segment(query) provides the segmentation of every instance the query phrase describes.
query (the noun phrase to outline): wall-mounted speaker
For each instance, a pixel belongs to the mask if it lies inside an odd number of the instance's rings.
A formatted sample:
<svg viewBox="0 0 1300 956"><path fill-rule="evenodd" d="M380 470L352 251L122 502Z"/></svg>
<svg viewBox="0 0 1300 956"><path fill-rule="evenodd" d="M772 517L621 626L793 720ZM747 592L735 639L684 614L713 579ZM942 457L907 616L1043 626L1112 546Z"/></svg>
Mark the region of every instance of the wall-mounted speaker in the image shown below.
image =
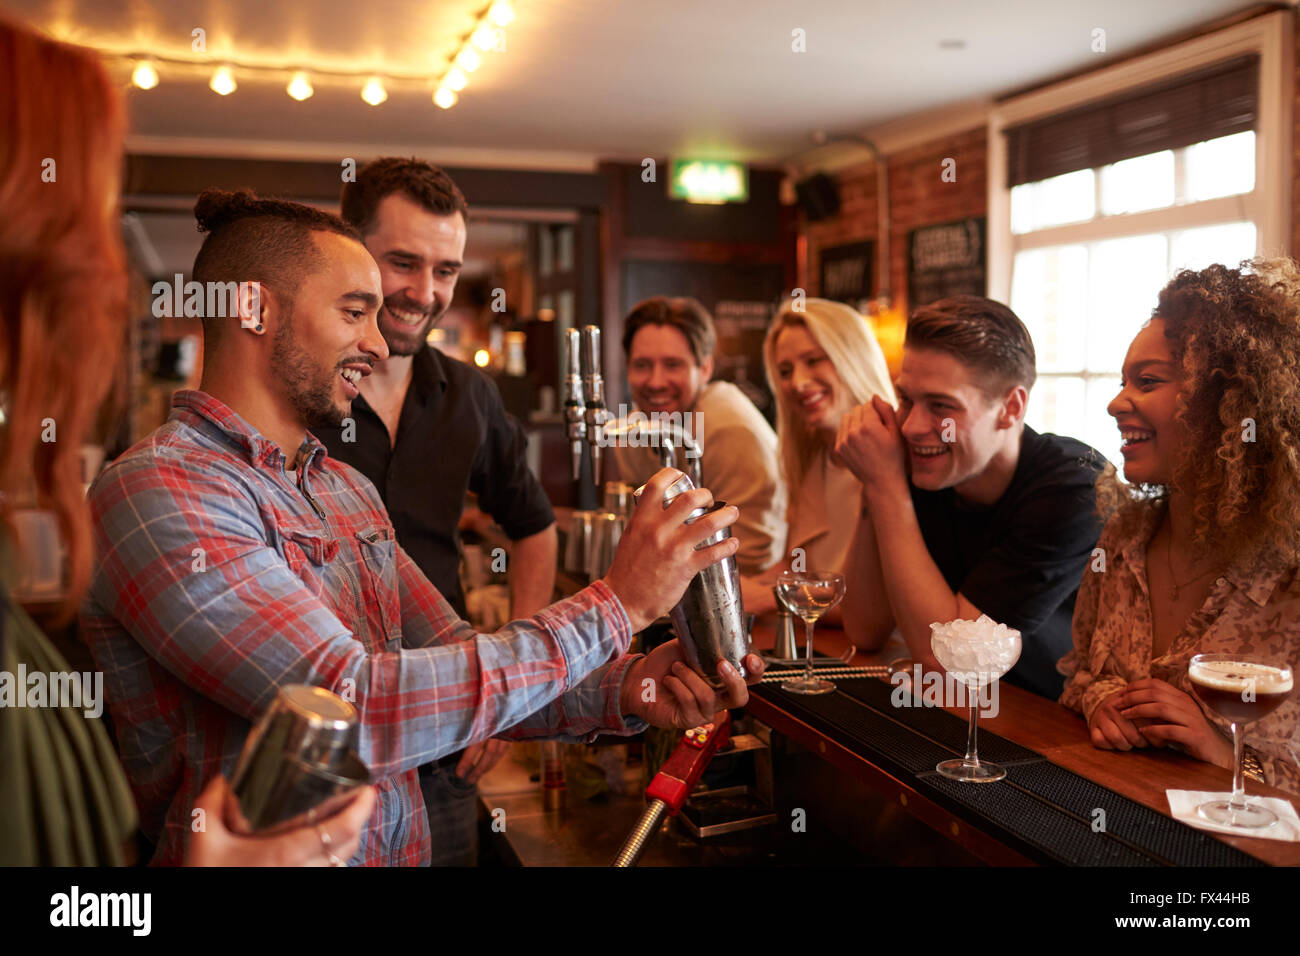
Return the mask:
<svg viewBox="0 0 1300 956"><path fill-rule="evenodd" d="M795 184L798 205L809 222L815 222L835 216L838 212L840 207L838 186L835 178L823 173L817 173Z"/></svg>

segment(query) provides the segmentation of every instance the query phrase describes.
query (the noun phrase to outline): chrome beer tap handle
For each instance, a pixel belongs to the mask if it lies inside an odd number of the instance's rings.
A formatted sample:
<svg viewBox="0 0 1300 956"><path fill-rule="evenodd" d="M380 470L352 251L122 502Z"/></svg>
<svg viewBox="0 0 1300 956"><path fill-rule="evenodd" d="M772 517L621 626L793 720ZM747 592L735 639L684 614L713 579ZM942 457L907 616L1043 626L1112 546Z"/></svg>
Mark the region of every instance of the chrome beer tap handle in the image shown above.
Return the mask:
<svg viewBox="0 0 1300 956"><path fill-rule="evenodd" d="M606 408L600 351L600 328L590 325L583 328L581 335L582 346L581 361L586 431L586 440L591 449L592 461L592 477L598 489L601 483L601 450L605 445L604 426L613 417Z"/></svg>
<svg viewBox="0 0 1300 956"><path fill-rule="evenodd" d="M703 487L701 471L701 447L684 428L672 422L656 419L646 420L642 418L622 421L604 426L603 433L609 439L626 440L636 433L649 437L657 452L661 467L675 468L688 472L695 487ZM679 462L679 458L686 458L685 462Z"/></svg>
<svg viewBox="0 0 1300 956"><path fill-rule="evenodd" d="M581 333L576 329L571 328L566 330L567 373L564 380L564 412L566 424L566 434L571 447L573 474L574 482L580 480L583 449L587 436L587 431L582 378L580 372Z"/></svg>

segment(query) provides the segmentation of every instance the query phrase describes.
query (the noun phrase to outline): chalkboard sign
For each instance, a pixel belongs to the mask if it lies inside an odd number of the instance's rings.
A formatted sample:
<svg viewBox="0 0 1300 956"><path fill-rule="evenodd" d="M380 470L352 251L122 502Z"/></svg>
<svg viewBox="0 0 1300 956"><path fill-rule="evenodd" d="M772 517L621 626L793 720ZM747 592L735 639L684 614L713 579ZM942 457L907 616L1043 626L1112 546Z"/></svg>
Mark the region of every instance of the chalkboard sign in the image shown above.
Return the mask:
<svg viewBox="0 0 1300 956"><path fill-rule="evenodd" d="M951 295L966 294L982 296L986 294L985 248L986 221L985 217L973 217L948 223L919 228L909 233L908 246L908 306L913 309Z"/></svg>
<svg viewBox="0 0 1300 956"><path fill-rule="evenodd" d="M872 297L872 268L874 256L874 241L864 241L822 249L820 256L820 297L846 303L856 308Z"/></svg>
<svg viewBox="0 0 1300 956"><path fill-rule="evenodd" d="M738 386L741 390L770 421L774 420L775 404L766 382L762 351L764 339L775 310L772 302L722 300L714 306L713 315L717 340L714 354L715 362L714 379L729 381Z"/></svg>

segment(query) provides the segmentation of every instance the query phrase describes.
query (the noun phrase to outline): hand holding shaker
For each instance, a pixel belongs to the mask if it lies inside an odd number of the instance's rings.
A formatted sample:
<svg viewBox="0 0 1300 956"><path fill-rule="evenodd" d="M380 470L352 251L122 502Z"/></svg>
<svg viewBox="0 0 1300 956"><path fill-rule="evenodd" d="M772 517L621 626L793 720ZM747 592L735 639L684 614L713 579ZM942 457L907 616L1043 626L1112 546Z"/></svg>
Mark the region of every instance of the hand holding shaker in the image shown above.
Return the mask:
<svg viewBox="0 0 1300 956"><path fill-rule="evenodd" d="M742 660L750 649L737 565L733 554L698 573L688 585L682 597L669 615L687 663L713 688L724 686L717 674L717 664L726 659L743 678L746 673ZM696 487L688 475L683 474L665 490L663 505L666 509L677 496ZM724 528L696 546L697 550L716 544L730 536L730 528ZM687 518L688 524L707 513L725 507L726 501L715 501L712 507L695 509ZM643 486L633 493L639 499L644 490Z"/></svg>
<svg viewBox="0 0 1300 956"><path fill-rule="evenodd" d="M371 782L369 771L353 750L358 712L352 704L324 688L298 684L281 687L277 697L249 734L231 780L231 801L226 808L226 824L235 832L247 835L276 833L328 816L349 802L357 789Z"/></svg>

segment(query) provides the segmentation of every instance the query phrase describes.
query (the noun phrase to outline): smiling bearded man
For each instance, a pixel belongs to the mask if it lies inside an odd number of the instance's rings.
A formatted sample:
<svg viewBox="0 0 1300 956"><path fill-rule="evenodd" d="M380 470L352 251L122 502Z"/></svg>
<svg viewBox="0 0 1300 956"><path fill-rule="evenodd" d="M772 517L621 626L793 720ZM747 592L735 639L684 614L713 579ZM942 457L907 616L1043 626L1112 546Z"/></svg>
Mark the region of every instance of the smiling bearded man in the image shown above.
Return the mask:
<svg viewBox="0 0 1300 956"><path fill-rule="evenodd" d="M107 467L89 495L99 560L83 614L83 634L104 680L122 757L139 809L141 828L158 845L154 863L179 863L191 831L191 811L203 780L232 770L252 725L286 684L323 686L354 703L358 714L355 747L379 786L377 804L352 861L372 865L428 864L430 833L416 767L496 734L514 738L633 733L650 723L690 727L748 699L744 681L733 670L719 670L727 691L717 694L683 664L675 642L644 657L626 654L632 635L674 605L695 573L736 550L731 539L697 552L694 545L736 520L736 508L725 508L685 525L690 509L712 504L707 490L690 491L665 510L658 504L675 471L657 474L627 528L608 575L577 594L490 634L478 634L455 613L400 546L374 487L352 468L327 456L308 426L348 415L360 379L389 354L375 320L381 299L379 269L353 230L337 218L303 205L211 190L199 197L195 216L208 236L195 262L196 280L261 284L260 294L240 296L238 319L206 317L202 389L177 392L169 421ZM753 681L762 673L762 660L751 655L743 662ZM659 689L655 700L643 700L644 680Z"/></svg>

